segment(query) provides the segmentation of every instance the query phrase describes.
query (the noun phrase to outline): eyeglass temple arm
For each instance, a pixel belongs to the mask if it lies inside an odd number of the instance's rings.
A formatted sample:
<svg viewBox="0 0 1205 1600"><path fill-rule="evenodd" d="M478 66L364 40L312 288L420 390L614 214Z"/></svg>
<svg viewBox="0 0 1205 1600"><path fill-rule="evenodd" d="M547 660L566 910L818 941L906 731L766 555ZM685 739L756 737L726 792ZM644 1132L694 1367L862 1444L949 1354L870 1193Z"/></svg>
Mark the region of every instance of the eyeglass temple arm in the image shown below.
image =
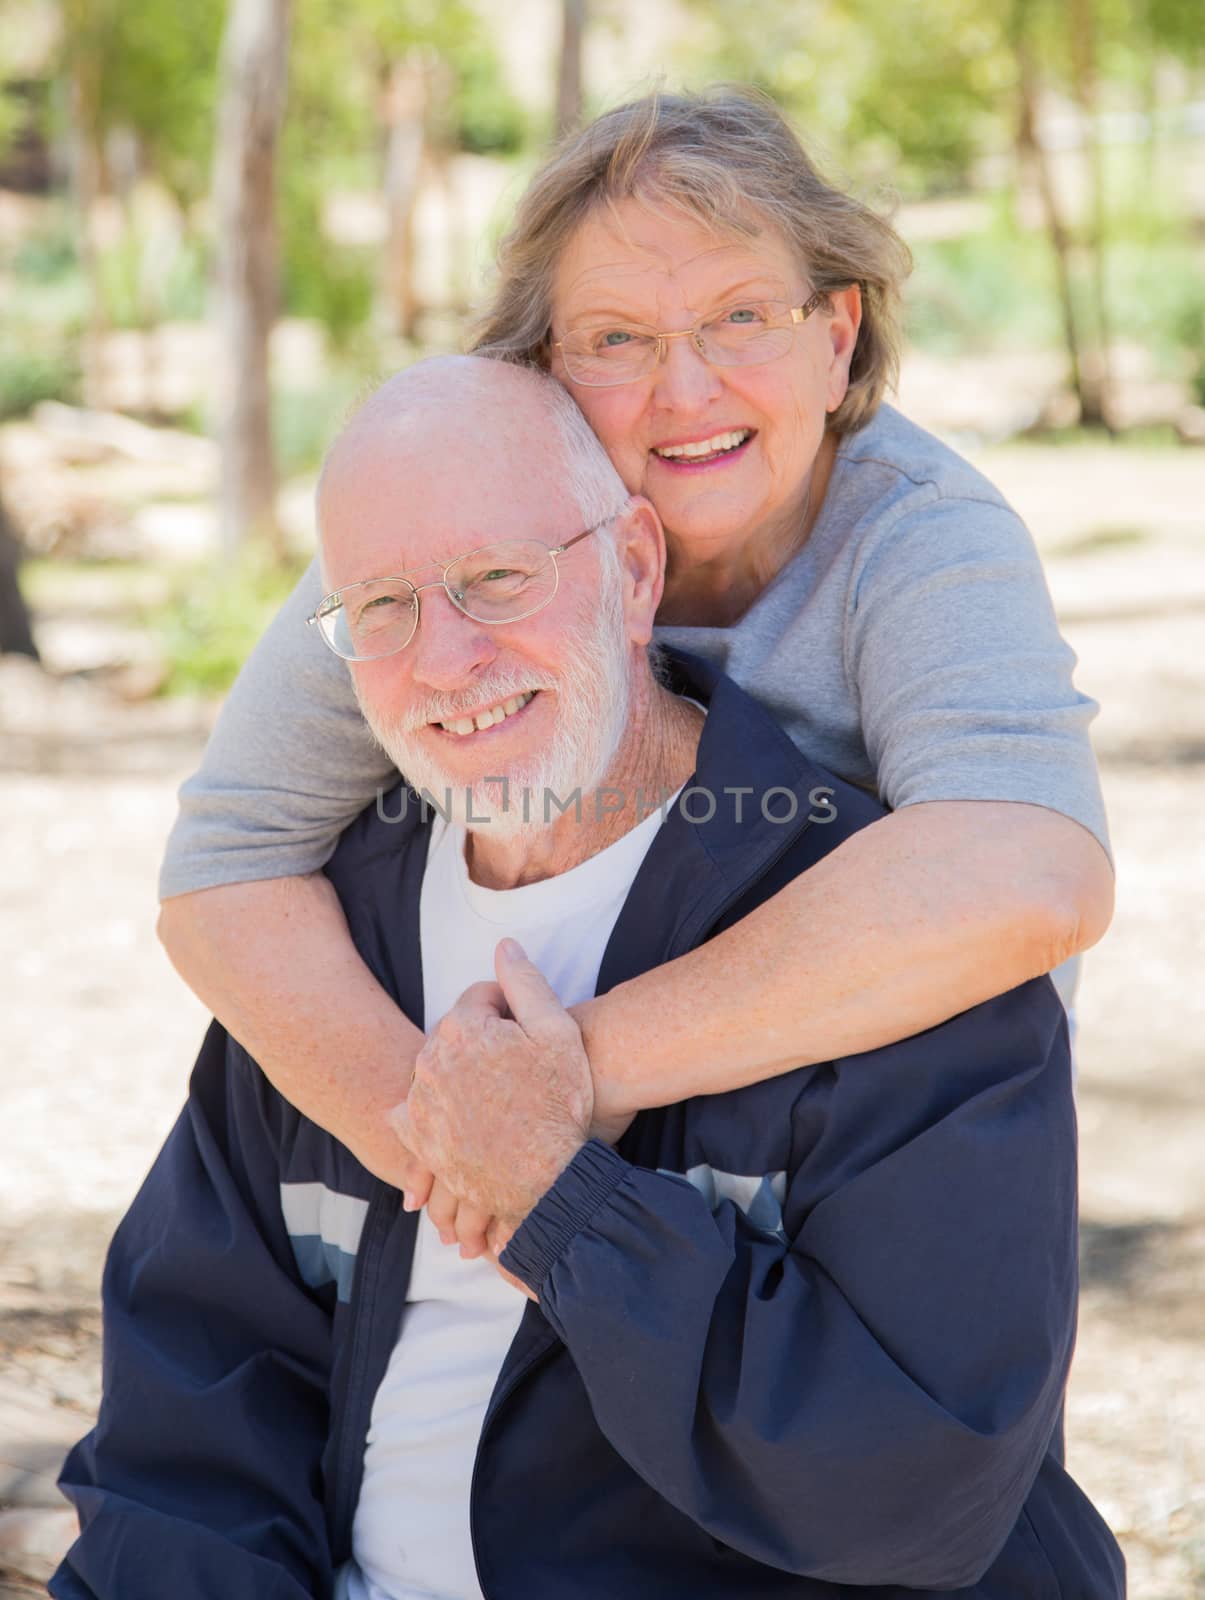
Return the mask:
<svg viewBox="0 0 1205 1600"><path fill-rule="evenodd" d="M558 546L549 549L549 555L556 556L562 554L584 539L596 532L620 515L630 501L630 495L629 500L615 512L604 518L599 522Z"/></svg>

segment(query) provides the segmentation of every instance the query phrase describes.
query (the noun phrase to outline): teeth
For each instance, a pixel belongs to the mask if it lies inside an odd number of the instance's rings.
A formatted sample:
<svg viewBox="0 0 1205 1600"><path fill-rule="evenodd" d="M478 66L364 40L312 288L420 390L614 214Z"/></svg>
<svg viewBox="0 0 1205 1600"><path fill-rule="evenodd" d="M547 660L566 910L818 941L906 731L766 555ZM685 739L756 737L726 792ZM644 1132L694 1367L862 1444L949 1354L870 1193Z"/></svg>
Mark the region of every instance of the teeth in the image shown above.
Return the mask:
<svg viewBox="0 0 1205 1600"><path fill-rule="evenodd" d="M743 443L750 435L750 430L738 430L720 434L709 439L678 446L669 446L657 449L654 453L667 458L698 458L733 449Z"/></svg>
<svg viewBox="0 0 1205 1600"><path fill-rule="evenodd" d="M478 714L475 718L462 717L453 721L445 721L438 724L446 731L465 737L475 731L484 731L500 723L529 703L536 691L526 691Z"/></svg>

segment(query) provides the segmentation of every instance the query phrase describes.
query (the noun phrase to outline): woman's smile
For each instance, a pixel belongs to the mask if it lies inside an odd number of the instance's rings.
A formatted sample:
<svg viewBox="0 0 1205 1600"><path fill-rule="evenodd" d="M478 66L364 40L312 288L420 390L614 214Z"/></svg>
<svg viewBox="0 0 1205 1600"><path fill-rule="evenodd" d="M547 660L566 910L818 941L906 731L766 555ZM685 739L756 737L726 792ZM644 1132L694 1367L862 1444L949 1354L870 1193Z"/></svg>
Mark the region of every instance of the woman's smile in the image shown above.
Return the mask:
<svg viewBox="0 0 1205 1600"><path fill-rule="evenodd" d="M658 462L673 470L701 471L711 467L731 464L742 458L756 435L756 430L748 428L735 428L716 432L704 438L693 438L683 441L667 442L652 446L651 453Z"/></svg>

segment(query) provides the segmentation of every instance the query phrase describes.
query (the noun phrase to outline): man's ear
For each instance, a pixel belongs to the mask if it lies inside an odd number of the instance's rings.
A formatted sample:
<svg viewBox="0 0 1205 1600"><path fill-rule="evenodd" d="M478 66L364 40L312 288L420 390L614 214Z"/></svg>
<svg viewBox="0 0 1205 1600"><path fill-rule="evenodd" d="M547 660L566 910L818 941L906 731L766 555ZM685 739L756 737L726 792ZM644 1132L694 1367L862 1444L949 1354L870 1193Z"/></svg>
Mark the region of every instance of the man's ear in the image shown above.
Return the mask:
<svg viewBox="0 0 1205 1600"><path fill-rule="evenodd" d="M840 406L848 389L850 368L862 317L861 286L855 284L829 293L830 309L824 313L831 352L826 399L826 411L833 412Z"/></svg>
<svg viewBox="0 0 1205 1600"><path fill-rule="evenodd" d="M631 497L626 508L616 520L613 534L624 581L624 600L628 637L634 645L647 646L652 638L653 622L663 594L666 558L665 538L660 520L650 501L639 495Z"/></svg>

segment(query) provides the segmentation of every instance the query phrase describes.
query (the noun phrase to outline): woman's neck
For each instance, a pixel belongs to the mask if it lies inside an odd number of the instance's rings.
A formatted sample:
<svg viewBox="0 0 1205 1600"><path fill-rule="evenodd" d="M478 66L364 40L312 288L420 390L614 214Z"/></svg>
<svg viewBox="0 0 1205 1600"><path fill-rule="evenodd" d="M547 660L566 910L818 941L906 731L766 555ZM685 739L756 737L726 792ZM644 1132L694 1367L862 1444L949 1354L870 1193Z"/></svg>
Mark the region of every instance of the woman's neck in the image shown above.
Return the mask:
<svg viewBox="0 0 1205 1600"><path fill-rule="evenodd" d="M732 543L708 556L686 551L671 529L666 529L668 553L665 592L656 620L663 625L728 627L740 619L783 568L801 550L817 521L829 483L836 452L836 439L826 433L816 457L801 499L740 543Z"/></svg>

